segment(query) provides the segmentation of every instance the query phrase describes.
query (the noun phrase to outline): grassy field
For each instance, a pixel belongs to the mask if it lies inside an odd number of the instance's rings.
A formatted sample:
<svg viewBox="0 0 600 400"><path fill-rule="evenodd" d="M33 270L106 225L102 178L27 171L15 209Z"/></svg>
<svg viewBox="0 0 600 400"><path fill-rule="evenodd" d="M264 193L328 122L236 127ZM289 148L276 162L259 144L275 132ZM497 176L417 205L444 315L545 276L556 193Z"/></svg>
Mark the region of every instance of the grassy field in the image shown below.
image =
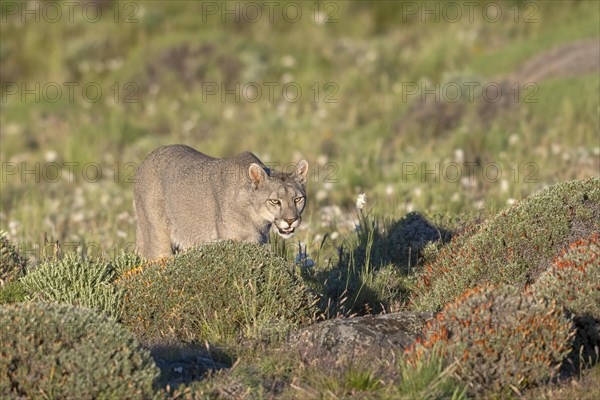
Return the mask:
<svg viewBox="0 0 600 400"><path fill-rule="evenodd" d="M484 12L485 2L453 23L454 14L438 5L439 12L428 16L411 2L323 2L318 9L308 3L284 2L271 13L252 14L254 9L232 3L195 4L188 2L98 2L103 17L95 19L94 8L74 7L72 21L65 5L61 7L63 17L54 22L54 10L41 8L38 17L23 15L23 3L16 3L17 10L3 6L2 41L2 112L0 116L2 175L0 226L34 255L44 232L61 242L94 243L92 251L122 248L135 240L131 174L150 150L167 143L185 143L214 156L228 156L248 149L265 162L283 166L304 157L310 161L309 202L304 229L297 238L310 247L326 233L343 233L357 221L352 209L358 193L367 193L367 209L396 218L410 211L475 215L504 208L511 202L554 182L599 175L598 120L600 80L597 73L553 77L539 82L515 81L503 91L509 105L493 104L495 84L540 52L581 39L598 38L599 15L594 1L564 3L540 2L529 8L510 2L492 3L503 15L496 23ZM490 87L487 101L468 100L470 92L477 97L475 82ZM458 85L463 99L449 105L456 108L436 108L436 100L455 100ZM514 101L517 86L530 95ZM430 90L430 94L414 93L414 86ZM296 8L302 11L296 22L291 19ZM240 15L226 14L237 5ZM324 21L329 12L334 20Z"/></svg>
<svg viewBox="0 0 600 400"><path fill-rule="evenodd" d="M99 0L80 2L0 2L0 157L1 161L0 228L27 258L31 269L53 251L44 241L59 242L63 251L108 258L133 249L136 223L132 203L133 173L145 156L159 145L184 143L213 156L223 157L250 150L271 167L282 168L303 158L309 160L308 203L299 233L285 243L274 241L275 250L289 259L316 262L304 275L305 283L334 300L325 316L405 309L420 265L435 258L436 250L398 257L385 247L399 239L386 234L398 230L408 235L415 218L443 239L502 211L543 188L563 181L600 177L600 77L598 67L600 12L596 1L478 1L468 7L460 2L362 1L280 1L275 3ZM316 398L329 386L332 399L356 389L378 391L371 378L353 370L342 377L332 374L314 388L304 386L306 396ZM291 373L286 361L272 363L267 351L263 373L309 380L315 369ZM393 390L411 396L451 397L457 387L443 383L427 392L400 386ZM431 370L432 380L442 372L436 358L422 368ZM239 380L258 367L241 364ZM365 207L357 210L356 201L360 194L367 194ZM375 292L371 296L359 290L367 283ZM360 289L348 287L355 280ZM382 270L372 275L375 264Z"/></svg>

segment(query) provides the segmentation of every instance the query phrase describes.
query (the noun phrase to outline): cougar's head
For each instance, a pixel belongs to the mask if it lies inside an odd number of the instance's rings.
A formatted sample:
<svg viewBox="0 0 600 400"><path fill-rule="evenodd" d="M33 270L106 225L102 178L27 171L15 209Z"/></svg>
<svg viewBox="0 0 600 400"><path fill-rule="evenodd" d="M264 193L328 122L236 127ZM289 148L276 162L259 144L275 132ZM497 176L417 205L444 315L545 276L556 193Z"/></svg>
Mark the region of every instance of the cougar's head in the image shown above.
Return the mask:
<svg viewBox="0 0 600 400"><path fill-rule="evenodd" d="M248 171L251 181L255 206L259 215L273 224L279 235L285 239L290 238L301 223L301 215L306 205L306 194L305 185L309 166L306 160L302 160L295 166L295 170L290 173L271 170L268 175L263 167L255 163L251 164Z"/></svg>

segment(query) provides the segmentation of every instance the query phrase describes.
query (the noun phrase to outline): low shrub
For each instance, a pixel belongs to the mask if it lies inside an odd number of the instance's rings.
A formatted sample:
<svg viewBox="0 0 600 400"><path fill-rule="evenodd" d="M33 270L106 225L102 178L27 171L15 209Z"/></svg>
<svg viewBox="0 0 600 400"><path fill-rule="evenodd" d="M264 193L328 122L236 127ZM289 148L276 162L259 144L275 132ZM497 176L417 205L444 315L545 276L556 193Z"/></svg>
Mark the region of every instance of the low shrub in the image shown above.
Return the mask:
<svg viewBox="0 0 600 400"><path fill-rule="evenodd" d="M569 249L565 250L553 263L551 268L546 271L530 288L530 292L535 296L544 297L555 301L577 315L587 314L600 320L600 246L597 233L588 238L582 239L570 245Z"/></svg>
<svg viewBox="0 0 600 400"><path fill-rule="evenodd" d="M529 291L533 296L555 301L559 305L563 306L573 315L577 331L573 346L572 363L575 371L580 368L580 363L591 364L598 362L600 346L600 246L597 233L588 238L582 239L574 243L557 258L549 269L533 284L529 287Z"/></svg>
<svg viewBox="0 0 600 400"><path fill-rule="evenodd" d="M159 260L125 274L118 281L118 285L126 290L123 320L143 342L162 341L170 338L182 341L207 341L217 344L228 343L240 337L256 339L284 333L292 326L312 321L317 313L316 301L296 274L294 265L275 255L265 245L237 242L220 242L199 247L177 255L172 258Z"/></svg>
<svg viewBox="0 0 600 400"><path fill-rule="evenodd" d="M117 256L110 262L117 278L130 271L145 264L147 261L141 256L135 253L122 252Z"/></svg>
<svg viewBox="0 0 600 400"><path fill-rule="evenodd" d="M553 258L570 243L600 230L600 180L593 178L556 184L535 194L470 231L455 237L449 245L440 250L435 261L426 266L420 275L411 300L413 307L418 310L437 311L454 298L469 289L487 282L495 284L511 284L521 287L536 280L543 271L548 268Z"/></svg>
<svg viewBox="0 0 600 400"><path fill-rule="evenodd" d="M146 399L153 395L153 383L159 373L148 352L140 349L134 337L124 327L89 309L59 304L27 303L0 306L0 359L0 398L11 398L91 399L100 398Z"/></svg>
<svg viewBox="0 0 600 400"><path fill-rule="evenodd" d="M12 281L14 282L9 282L0 287L0 304L6 304L11 303L20 302L25 300L27 295L26 289L22 283L18 281Z"/></svg>
<svg viewBox="0 0 600 400"><path fill-rule="evenodd" d="M439 343L444 345L447 360L458 362L456 373L467 384L471 394L499 393L513 389L519 390L546 382L555 377L563 361L570 351L570 346L574 333L573 323L563 311L561 307L542 299L535 299L521 295L518 289L512 286L495 287L488 285L469 290L455 301L447 305L441 313L424 329L423 338L408 350L408 359L413 362L417 362Z"/></svg>
<svg viewBox="0 0 600 400"><path fill-rule="evenodd" d="M39 265L36 270L26 275L21 280L28 294L28 298L33 301L63 303L79 306L93 308L115 318L119 318L121 311L123 296L122 290L110 283L116 278L116 272L112 263L102 259L88 258L72 253L68 253L62 259L46 261Z"/></svg>
<svg viewBox="0 0 600 400"><path fill-rule="evenodd" d="M0 230L0 287L6 283L13 282L25 274L26 262L19 252L17 248L8 238L6 232Z"/></svg>

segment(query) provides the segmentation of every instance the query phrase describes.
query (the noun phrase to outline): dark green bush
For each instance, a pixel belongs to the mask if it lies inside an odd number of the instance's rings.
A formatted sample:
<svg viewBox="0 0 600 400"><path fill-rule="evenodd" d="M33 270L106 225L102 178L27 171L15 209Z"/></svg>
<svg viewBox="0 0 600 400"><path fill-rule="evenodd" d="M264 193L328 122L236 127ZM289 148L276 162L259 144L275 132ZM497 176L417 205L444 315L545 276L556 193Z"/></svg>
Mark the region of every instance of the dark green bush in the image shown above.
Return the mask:
<svg viewBox="0 0 600 400"><path fill-rule="evenodd" d="M25 274L26 263L25 259L20 254L15 245L9 241L6 232L0 231L0 287L6 283L14 281Z"/></svg>
<svg viewBox="0 0 600 400"><path fill-rule="evenodd" d="M422 339L408 351L409 360L416 362L439 344L444 346L447 360L457 361L457 374L468 386L470 392L479 396L486 393L500 393L515 388L520 389L544 383L555 377L565 357L569 354L571 341L574 335L574 327L571 320L560 307L541 299L522 296L519 290L513 286L494 287L489 285L468 291L446 307L424 330Z"/></svg>
<svg viewBox="0 0 600 400"><path fill-rule="evenodd" d="M571 243L580 238L588 236L600 230L600 180L592 178L557 184L535 194L518 204L488 220L474 231L456 238L439 252L435 261L425 267L411 300L417 310L439 310L448 302L468 289L487 282L498 284L512 284L522 287L536 279L551 263L552 259Z"/></svg>
<svg viewBox="0 0 600 400"><path fill-rule="evenodd" d="M317 311L314 299L295 272L294 265L275 255L265 245L235 242L220 242L207 245L179 254L172 258L154 262L125 274L118 281L118 285L126 289L123 323L129 326L141 340L151 342L168 338L186 341L207 341L218 344L230 342L240 337L251 338L267 338L275 334L281 334L292 326L312 321Z"/></svg>
<svg viewBox="0 0 600 400"><path fill-rule="evenodd" d="M95 399L147 399L153 395L153 383L159 372L147 351L140 349L135 339L124 327L89 309L60 304L30 303L19 303L0 307L0 398Z"/></svg>
<svg viewBox="0 0 600 400"><path fill-rule="evenodd" d="M38 266L35 271L31 272L21 279L28 293L29 298L34 301L64 303L96 309L111 317L118 318L121 311L123 296L122 290L111 283L118 276L112 263L102 259L94 258L86 258L69 252L62 259L46 261Z"/></svg>

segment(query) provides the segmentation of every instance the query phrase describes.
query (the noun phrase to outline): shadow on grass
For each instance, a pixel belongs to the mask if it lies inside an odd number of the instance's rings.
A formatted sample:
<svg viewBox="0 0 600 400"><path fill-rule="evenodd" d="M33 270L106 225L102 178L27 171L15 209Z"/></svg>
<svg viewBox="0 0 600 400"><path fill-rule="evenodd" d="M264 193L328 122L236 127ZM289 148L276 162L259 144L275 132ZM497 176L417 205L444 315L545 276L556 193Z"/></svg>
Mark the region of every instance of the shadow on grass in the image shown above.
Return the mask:
<svg viewBox="0 0 600 400"><path fill-rule="evenodd" d="M147 347L160 371L160 377L156 383L156 388L165 388L169 386L176 389L180 384L188 384L206 378L210 373L229 368L233 365L234 359L224 350L208 345L197 343L194 344L171 341L152 345Z"/></svg>
<svg viewBox="0 0 600 400"><path fill-rule="evenodd" d="M573 321L575 328L575 335L573 340L571 353L567 357L562 364L560 372L561 378L568 378L581 376L582 371L592 368L597 365L600 360L600 320L588 313L574 316Z"/></svg>
<svg viewBox="0 0 600 400"><path fill-rule="evenodd" d="M424 248L431 243L445 244L452 238L452 232L427 220L421 213L411 212L399 220L386 223L373 216L359 214L360 224L357 228L357 241L337 247L337 263L330 268L318 271L303 270L304 279L323 294L321 307L327 317L345 315L379 313L392 310L406 299L409 293L408 280L411 274L424 263Z"/></svg>

